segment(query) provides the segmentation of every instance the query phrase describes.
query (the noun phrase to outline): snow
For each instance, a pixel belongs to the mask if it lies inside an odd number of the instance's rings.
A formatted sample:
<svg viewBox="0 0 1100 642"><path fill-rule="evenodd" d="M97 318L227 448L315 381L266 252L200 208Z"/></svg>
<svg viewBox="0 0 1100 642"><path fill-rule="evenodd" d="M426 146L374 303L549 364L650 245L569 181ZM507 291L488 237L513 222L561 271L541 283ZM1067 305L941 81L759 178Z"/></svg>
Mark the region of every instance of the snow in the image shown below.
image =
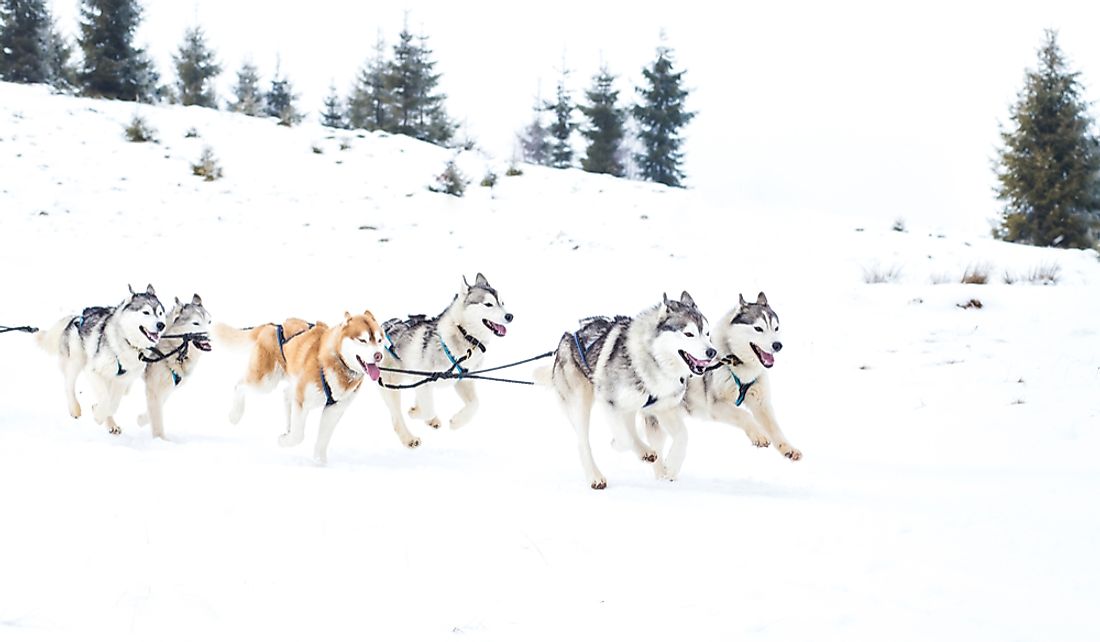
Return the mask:
<svg viewBox="0 0 1100 642"><path fill-rule="evenodd" d="M253 396L240 426L225 419L243 355L216 348L166 406L167 442L136 426L144 397L138 383L118 414L123 436L67 415L57 366L24 334L0 334L0 640L218 638L440 640L679 639L698 640L1095 640L1100 628L1092 613L1100 596L1097 436L1100 414L1100 263L1095 252L1031 248L948 234L909 219L906 233L822 215L769 215L723 207L692 192L526 165L519 177L505 177L506 162L465 151L456 160L473 183L461 200L426 190L454 153L396 136L278 127L273 122L195 108L143 106L49 95L44 88L0 84L0 265L5 303L0 324L42 326L85 305L118 303L128 284L153 283L164 300L199 293L218 320L241 326L298 315L333 321L345 310L370 309L380 318L441 311L466 276L484 271L517 319L489 348L490 365L544 353L581 316L635 312L687 288L711 318L763 289L784 323L784 348L772 373L779 421L805 459L792 463L725 426L689 420L691 443L681 481L659 484L644 465L610 449L607 422L595 414L592 445L610 488L595 493L583 483L572 430L548 390L480 383L481 408L471 425L455 432L409 423L425 443L413 452L398 444L377 394L362 394L337 428L325 468L311 463L312 429L300 448L279 449L283 405L278 395ZM1052 265L1061 269L1058 285L1003 284L1000 277ZM208 144L224 168L225 179L205 184L189 168ZM126 143L122 131L136 113L156 128L160 143ZM990 285L956 283L972 265L988 268ZM863 272L899 268L896 282L868 285ZM444 419L459 406L452 391L436 396ZM500 177L494 190L476 186L489 168Z"/></svg>

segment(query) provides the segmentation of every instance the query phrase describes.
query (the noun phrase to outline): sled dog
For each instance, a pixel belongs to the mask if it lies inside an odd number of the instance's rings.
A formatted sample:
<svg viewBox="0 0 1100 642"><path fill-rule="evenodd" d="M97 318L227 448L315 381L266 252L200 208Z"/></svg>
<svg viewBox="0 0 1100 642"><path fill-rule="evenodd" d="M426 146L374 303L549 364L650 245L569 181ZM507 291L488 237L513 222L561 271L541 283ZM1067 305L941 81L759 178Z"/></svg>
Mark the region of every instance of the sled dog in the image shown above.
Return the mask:
<svg viewBox="0 0 1100 642"><path fill-rule="evenodd" d="M720 366L711 369L702 377L689 381L687 393L683 400L683 407L691 416L723 422L742 428L756 447L766 447L771 444L788 459L799 460L803 454L791 445L780 429L771 402L771 386L767 372L775 364L775 356L783 347L779 332L779 318L768 302L764 293L760 292L754 303L749 303L739 294L739 305L723 316L713 331L712 339L720 355ZM646 440L660 453L664 442L663 419L651 416L646 418Z"/></svg>
<svg viewBox="0 0 1100 642"><path fill-rule="evenodd" d="M250 328L238 329L222 323L214 324L214 337L216 342L230 346L247 345L250 349L249 362L244 375L235 386L233 403L229 415L229 421L233 424L238 424L244 413L247 393L251 391L268 393L287 378L287 362L285 347L315 325L299 318L289 318L281 323L270 323Z"/></svg>
<svg viewBox="0 0 1100 642"><path fill-rule="evenodd" d="M145 292L136 293L130 287L130 296L116 307L87 307L79 314L64 317L48 330L37 335L38 344L49 353L59 357L70 414L78 419L82 412L75 390L77 378L83 372L91 386L93 399L92 411L95 422L107 426L111 434L121 434L121 429L112 417L132 384L142 374L145 365L141 359L143 352L156 345L165 327L165 310L150 284Z"/></svg>
<svg viewBox="0 0 1100 642"><path fill-rule="evenodd" d="M671 452L662 465L661 477L675 480L685 455L687 439L680 408L689 377L702 375L717 353L710 340L708 323L689 294L683 291L679 301L667 299L634 317L592 317L582 320L578 331L565 333L559 342L552 367L540 369L535 378L552 385L577 433L579 455L586 480L593 489L604 489L608 483L593 459L589 435L590 410L597 399L607 409L612 420L616 448L632 450L643 461L656 463L658 454L640 439L635 424L637 415L657 417L672 436Z"/></svg>
<svg viewBox="0 0 1100 642"><path fill-rule="evenodd" d="M449 306L440 314L432 318L417 314L404 319L389 319L382 325L386 341L384 367L427 372L451 370L460 374L477 369L482 362L491 338L506 336L506 325L515 318L507 311L497 292L479 272L471 286L463 276L463 285ZM410 432L401 414L401 390L382 387L381 393L390 414L394 430L404 445L413 449L420 445L420 439ZM439 381L415 387L415 404L409 411L410 417L421 419L434 430L442 424L435 412L433 390L445 382ZM450 428L457 429L468 423L476 412L479 404L473 381L459 378L453 386L465 405L450 420ZM392 385L405 385L421 380L420 376L387 373L383 382Z"/></svg>
<svg viewBox="0 0 1100 642"><path fill-rule="evenodd" d="M168 324L156 346L147 351L150 361L146 364L144 373L147 407L147 412L138 417L139 425L151 424L152 436L164 439L163 407L169 396L189 378L197 365L198 354L188 350L192 346L201 351L206 352L211 350L211 345L206 335L210 330L211 317L198 294L194 294L192 300L185 304L176 297L174 306L167 316ZM175 338L185 334L196 335L189 338Z"/></svg>
<svg viewBox="0 0 1100 642"><path fill-rule="evenodd" d="M287 448L303 442L306 417L313 409L323 408L313 458L323 465L327 460L327 449L336 425L367 377L376 382L380 374L378 363L382 360L382 330L371 313L366 311L354 316L346 312L342 323L332 327L320 322L311 325L293 318L282 324L265 326L246 330L237 330L218 324L216 328L216 338L239 342L252 342L253 348L248 371L238 386L238 393L242 392L242 386L272 387L285 376L289 384L286 389L287 431L279 437L279 444ZM234 417L239 420L244 405L234 405Z"/></svg>

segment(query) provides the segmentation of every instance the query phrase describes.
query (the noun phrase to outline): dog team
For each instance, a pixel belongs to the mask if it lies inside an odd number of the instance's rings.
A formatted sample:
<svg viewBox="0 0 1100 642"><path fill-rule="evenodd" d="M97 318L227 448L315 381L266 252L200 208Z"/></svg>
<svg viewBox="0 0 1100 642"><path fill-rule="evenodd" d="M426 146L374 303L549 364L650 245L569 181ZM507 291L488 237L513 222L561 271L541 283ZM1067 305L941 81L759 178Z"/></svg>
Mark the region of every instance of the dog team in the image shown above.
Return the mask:
<svg viewBox="0 0 1100 642"><path fill-rule="evenodd" d="M167 313L151 285L113 307L87 307L78 315L66 316L37 336L38 345L59 358L70 415L78 419L83 412L76 395L77 377L83 373L91 389L93 418L114 434L122 432L113 416L135 379L144 379L148 409L137 421L151 426L154 437L165 437L163 406L173 391L191 377L201 352L211 351L210 332L220 344L248 349L247 368L235 388L229 421L240 422L249 391L268 392L285 383L286 427L278 443L292 447L304 441L306 419L313 410L321 411L313 458L326 462L328 445L340 418L368 379L378 386L399 440L410 449L421 443L405 423L401 401L402 389L412 388L415 400L407 415L437 429L443 424L434 407L434 389L451 384L464 405L447 423L457 430L471 421L479 406L473 379L461 376L480 368L493 338L504 337L513 318L488 280L480 272L471 285L466 280L446 310L431 318L420 314L379 324L370 311L349 314L336 326L294 318L249 328L235 328L213 321L197 293L186 304L177 298ZM789 460L802 458L780 430L770 400L768 372L781 348L778 317L762 291L753 303L739 296L739 303L719 320L714 332L690 295L684 291L678 300L668 298L634 316L590 317L560 337L551 366L536 369L535 382L553 388L576 432L579 456L586 482L595 490L608 485L593 457L589 433L591 410L598 403L611 419L614 449L627 451L653 467L656 478L675 481L684 463L688 438L684 415L726 423L743 429L755 447L773 445ZM452 378L424 380L420 375L447 371Z"/></svg>

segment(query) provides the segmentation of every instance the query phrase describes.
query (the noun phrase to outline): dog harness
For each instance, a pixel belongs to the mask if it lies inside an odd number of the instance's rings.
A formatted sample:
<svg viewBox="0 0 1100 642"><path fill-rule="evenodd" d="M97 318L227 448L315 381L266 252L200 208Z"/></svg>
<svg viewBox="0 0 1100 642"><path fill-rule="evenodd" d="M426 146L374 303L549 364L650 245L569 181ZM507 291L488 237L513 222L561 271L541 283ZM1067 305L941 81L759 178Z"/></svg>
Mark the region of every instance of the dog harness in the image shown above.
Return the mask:
<svg viewBox="0 0 1100 642"><path fill-rule="evenodd" d="M459 379L463 378L468 371L460 365L460 361L455 359L455 358L444 341L441 335L439 337L441 346L444 352L444 353L452 364L452 368L457 369Z"/></svg>
<svg viewBox="0 0 1100 642"><path fill-rule="evenodd" d="M338 401L333 397L331 389L326 379L323 365L320 369L320 378L323 391L326 397L326 407L334 405Z"/></svg>
<svg viewBox="0 0 1100 642"><path fill-rule="evenodd" d="M741 406L750 388L755 382L755 380L743 384L739 378L731 367L727 365L727 367L734 382L739 387L739 395L735 402L735 406Z"/></svg>
<svg viewBox="0 0 1100 642"><path fill-rule="evenodd" d="M288 337L285 336L284 329L281 324L273 324L276 330L276 336L277 342L283 362L286 363L286 357L284 349L285 344L304 333L305 331L299 333ZM311 323L306 325L308 325L308 329L312 329L315 325Z"/></svg>
<svg viewBox="0 0 1100 642"><path fill-rule="evenodd" d="M456 325L457 328L464 338L476 348L481 350L484 354L487 350L486 346L479 340L466 331L461 325Z"/></svg>
<svg viewBox="0 0 1100 642"><path fill-rule="evenodd" d="M395 344L390 336L387 331L383 330L384 336L388 344L383 347L393 356L396 361L401 361L401 359L398 355L395 349Z"/></svg>

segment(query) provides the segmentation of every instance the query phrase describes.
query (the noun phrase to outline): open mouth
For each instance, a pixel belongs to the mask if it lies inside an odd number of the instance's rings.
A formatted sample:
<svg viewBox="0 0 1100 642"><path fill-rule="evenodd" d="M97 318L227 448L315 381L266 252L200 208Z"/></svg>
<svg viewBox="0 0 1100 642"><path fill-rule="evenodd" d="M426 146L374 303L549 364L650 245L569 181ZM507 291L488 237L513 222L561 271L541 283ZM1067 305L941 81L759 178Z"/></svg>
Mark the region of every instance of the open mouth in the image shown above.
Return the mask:
<svg viewBox="0 0 1100 642"><path fill-rule="evenodd" d="M209 352L213 348L209 340L204 338L196 338L192 340L193 345L200 350Z"/></svg>
<svg viewBox="0 0 1100 642"><path fill-rule="evenodd" d="M496 336L501 337L505 336L507 330L505 326L491 321L487 319L483 319L483 324L493 332Z"/></svg>
<svg viewBox="0 0 1100 642"><path fill-rule="evenodd" d="M372 381L377 381L380 377L380 371L377 365L378 364L365 362L362 357L357 355L356 357L360 365Z"/></svg>
<svg viewBox="0 0 1100 642"><path fill-rule="evenodd" d="M695 358L684 350L680 350L679 354L688 366L691 372L696 375L703 375L710 364L710 360L700 360Z"/></svg>
<svg viewBox="0 0 1100 642"><path fill-rule="evenodd" d="M153 332L148 331L145 327L139 326L140 330L150 343L155 345L159 339L159 333Z"/></svg>
<svg viewBox="0 0 1100 642"><path fill-rule="evenodd" d="M749 344L757 356L761 363L766 368L771 368L774 364L775 359L774 354L765 351L755 344L751 343Z"/></svg>

